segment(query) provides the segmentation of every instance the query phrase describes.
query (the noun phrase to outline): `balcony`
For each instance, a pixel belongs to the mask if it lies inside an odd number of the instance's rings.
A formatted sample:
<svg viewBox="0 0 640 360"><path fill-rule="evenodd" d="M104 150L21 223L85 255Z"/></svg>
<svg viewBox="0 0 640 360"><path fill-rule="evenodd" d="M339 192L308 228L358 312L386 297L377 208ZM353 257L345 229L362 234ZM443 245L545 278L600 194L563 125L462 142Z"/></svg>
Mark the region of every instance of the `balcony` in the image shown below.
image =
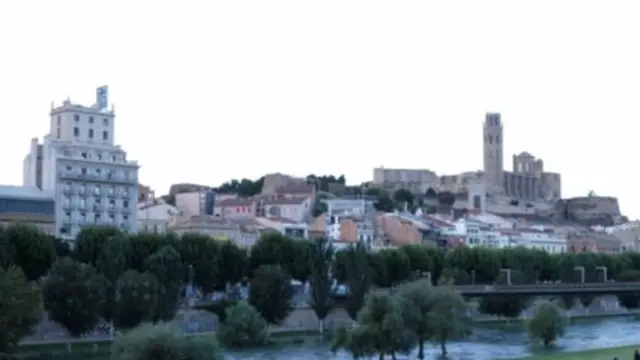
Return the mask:
<svg viewBox="0 0 640 360"><path fill-rule="evenodd" d="M73 193L73 189L70 187L63 187L62 191L63 193L63 194L67 195L71 195Z"/></svg>
<svg viewBox="0 0 640 360"><path fill-rule="evenodd" d="M115 192L113 191L109 191L111 192L107 192L106 196L109 198L115 198L117 196Z"/></svg>
<svg viewBox="0 0 640 360"><path fill-rule="evenodd" d="M96 212L101 212L103 207L102 208L102 204L93 204L92 207L93 211Z"/></svg>
<svg viewBox="0 0 640 360"><path fill-rule="evenodd" d="M66 210L70 210L74 208L73 204L72 204L68 202L64 202L62 205L62 209Z"/></svg>
<svg viewBox="0 0 640 360"><path fill-rule="evenodd" d="M107 211L110 213L115 213L117 212L117 208L113 205L110 205L107 207Z"/></svg>
<svg viewBox="0 0 640 360"><path fill-rule="evenodd" d="M131 208L127 207L123 207L122 209L122 213L125 214L131 214Z"/></svg>
<svg viewBox="0 0 640 360"><path fill-rule="evenodd" d="M71 180L89 182L105 183L109 183L131 185L137 185L137 179L128 178L110 175L110 174L85 174L74 172L64 171L59 173L60 179L65 180Z"/></svg>

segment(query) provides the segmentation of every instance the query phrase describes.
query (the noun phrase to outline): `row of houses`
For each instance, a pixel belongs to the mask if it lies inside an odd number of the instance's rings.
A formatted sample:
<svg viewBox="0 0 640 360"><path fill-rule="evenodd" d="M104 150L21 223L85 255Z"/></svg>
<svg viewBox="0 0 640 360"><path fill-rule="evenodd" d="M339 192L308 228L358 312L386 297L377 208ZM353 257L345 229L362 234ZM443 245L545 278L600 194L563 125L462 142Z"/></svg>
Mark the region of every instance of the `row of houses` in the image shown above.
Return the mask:
<svg viewBox="0 0 640 360"><path fill-rule="evenodd" d="M390 247L411 244L445 247L449 248L462 245L498 248L521 246L557 253L569 251L593 251L614 253L625 250L636 250L635 242L627 240L629 231L624 232L626 237L616 236L623 233L614 229L591 229L568 223L559 223L541 218L534 219L512 218L470 210L463 216L456 219L442 215L404 212L383 213L375 211L372 200L364 198L329 198L323 201L326 205L326 213L313 217L315 194L310 188L307 193L300 191L280 191L267 195L261 195L249 198L240 198L230 195L219 196L209 210L177 197L175 207L160 201L140 204L138 215L139 227L141 231L163 232L169 230L178 233L197 232L234 241L242 246L250 247L264 231L276 231L295 238L327 237L337 244L347 244L361 241L373 247ZM183 198L202 199L207 195L186 193ZM640 226L635 233L640 234Z"/></svg>

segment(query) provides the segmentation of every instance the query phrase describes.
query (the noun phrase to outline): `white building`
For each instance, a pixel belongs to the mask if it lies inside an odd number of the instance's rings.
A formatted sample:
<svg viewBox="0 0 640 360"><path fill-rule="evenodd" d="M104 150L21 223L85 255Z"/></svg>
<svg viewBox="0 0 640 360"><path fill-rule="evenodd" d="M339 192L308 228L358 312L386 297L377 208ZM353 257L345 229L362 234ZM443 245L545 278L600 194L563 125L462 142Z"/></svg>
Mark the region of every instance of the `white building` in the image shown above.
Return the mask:
<svg viewBox="0 0 640 360"><path fill-rule="evenodd" d="M128 232L137 232L138 164L127 159L126 152L114 143L115 111L107 107L106 87L98 88L96 104L89 106L74 104L68 99L60 106L52 107L50 114L50 129L41 145L36 138L32 140L30 153L24 159L24 185L38 187L54 196L56 203L56 236L72 241L81 229L88 226L113 226Z"/></svg>
<svg viewBox="0 0 640 360"><path fill-rule="evenodd" d="M179 210L175 207L160 200L138 203L137 208L138 231L142 232L162 234L166 232L172 219L179 214Z"/></svg>
<svg viewBox="0 0 640 360"><path fill-rule="evenodd" d="M536 228L515 230L502 227L497 224L491 224L479 221L474 218L467 218L456 221L456 232L465 234L464 238L467 245L472 247L479 246L494 248L504 248L521 246L532 249L544 250L550 253L562 253L567 251L567 238L561 235L556 234L552 231L535 229Z"/></svg>

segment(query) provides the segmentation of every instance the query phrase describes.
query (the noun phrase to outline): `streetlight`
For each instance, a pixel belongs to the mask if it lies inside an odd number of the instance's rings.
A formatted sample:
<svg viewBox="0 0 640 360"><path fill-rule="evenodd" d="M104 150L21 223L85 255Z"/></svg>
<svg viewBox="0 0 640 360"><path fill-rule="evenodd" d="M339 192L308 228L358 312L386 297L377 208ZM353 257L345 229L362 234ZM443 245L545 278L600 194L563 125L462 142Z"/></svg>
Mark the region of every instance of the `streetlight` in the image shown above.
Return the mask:
<svg viewBox="0 0 640 360"><path fill-rule="evenodd" d="M511 278L511 269L508 269L504 268L499 270L501 271L499 272L505 272L507 277L507 285L512 285Z"/></svg>
<svg viewBox="0 0 640 360"><path fill-rule="evenodd" d="M603 281L606 283L608 280L608 268L605 266L598 266L597 268L596 266L596 271L599 270L603 272Z"/></svg>
<svg viewBox="0 0 640 360"><path fill-rule="evenodd" d="M581 277L581 283L585 283L585 267L583 266L576 266L575 265L574 270L580 271Z"/></svg>
<svg viewBox="0 0 640 360"><path fill-rule="evenodd" d="M472 285L475 285L476 279L476 271L477 270L473 269L471 271L471 279Z"/></svg>

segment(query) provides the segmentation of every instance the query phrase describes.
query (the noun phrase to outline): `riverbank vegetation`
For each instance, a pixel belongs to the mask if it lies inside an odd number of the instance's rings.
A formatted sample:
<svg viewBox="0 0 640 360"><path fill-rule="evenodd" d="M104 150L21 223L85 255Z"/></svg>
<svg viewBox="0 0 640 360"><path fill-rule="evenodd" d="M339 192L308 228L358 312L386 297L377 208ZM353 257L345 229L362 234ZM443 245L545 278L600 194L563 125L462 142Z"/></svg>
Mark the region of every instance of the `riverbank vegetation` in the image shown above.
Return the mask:
<svg viewBox="0 0 640 360"><path fill-rule="evenodd" d="M0 300L0 351L10 353L16 350L17 340L28 334L32 325L40 321L42 309L54 321L63 326L72 338L80 337L100 324L108 324L113 335L144 323L160 323L174 318L180 307L186 303L186 294L197 293L211 300L196 306L217 314L222 324L232 333L227 317L235 313L231 309L236 306L251 307L260 318L253 317L251 324L261 324L261 318L269 325L280 324L294 308L293 297L303 289L308 293L302 300L310 305L320 320L319 329L324 332L324 320L331 309L342 306L354 321L378 321L376 316L363 317L365 305L374 302L377 310L401 308L395 294L386 298L370 294L378 288L388 288L407 294L414 280L431 285L429 299L444 298L457 305L452 285L471 284L530 284L550 282L598 282L615 280L640 281L640 255L633 253L614 255L587 253L550 254L543 251L522 248L498 249L459 247L448 251L414 245L372 252L361 244L336 252L326 240L305 241L288 238L277 233L267 233L248 251L232 243L197 234L174 235L142 234L129 235L112 228L87 228L80 233L73 248L28 226L14 225L0 231L0 284L3 293L15 294L13 298ZM525 297L492 296L480 300L479 311L508 318L516 318L532 300ZM629 308L638 308L640 294L619 295L621 304ZM567 304L578 302L588 306L594 297L562 299ZM232 331L236 334L263 334L262 330L249 332L240 328ZM429 338L451 338L454 329ZM424 333L413 323L413 335L424 338ZM391 322L401 319L410 324L410 318L401 313ZM226 339L227 344L243 343ZM304 284L296 291L296 282ZM248 287L248 297L241 294ZM451 310L458 317L460 312Z"/></svg>

